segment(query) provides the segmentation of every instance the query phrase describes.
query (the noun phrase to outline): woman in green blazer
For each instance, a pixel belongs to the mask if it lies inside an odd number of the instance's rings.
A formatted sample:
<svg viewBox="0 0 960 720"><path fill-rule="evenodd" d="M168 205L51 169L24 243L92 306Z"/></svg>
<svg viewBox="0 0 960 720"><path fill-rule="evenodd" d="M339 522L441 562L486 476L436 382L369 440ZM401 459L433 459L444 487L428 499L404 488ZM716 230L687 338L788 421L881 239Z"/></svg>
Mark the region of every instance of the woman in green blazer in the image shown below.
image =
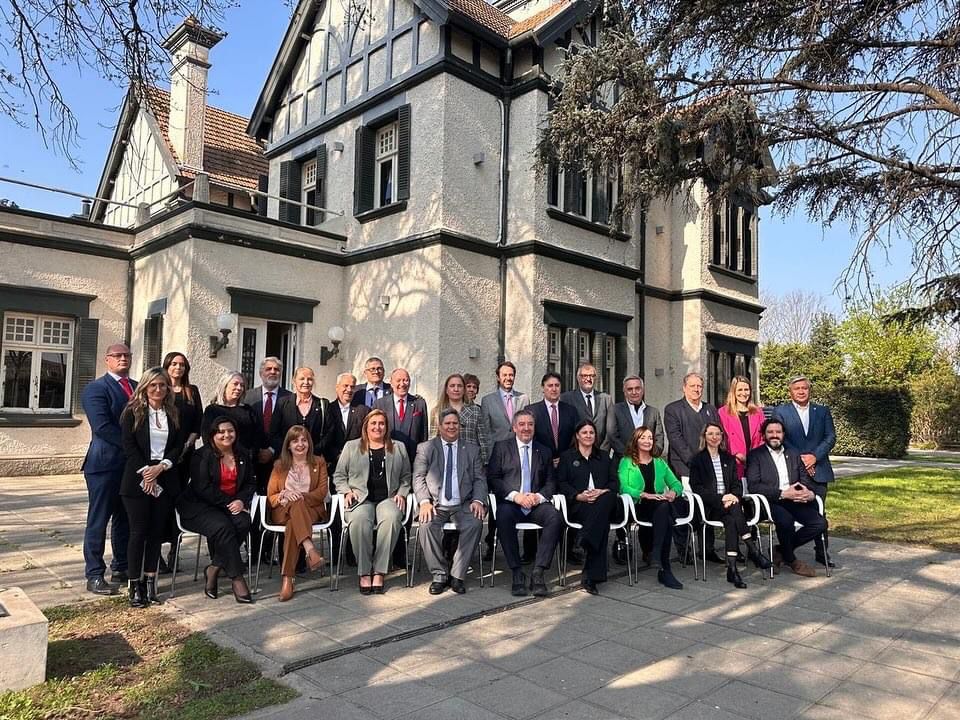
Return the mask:
<svg viewBox="0 0 960 720"><path fill-rule="evenodd" d="M363 421L360 438L346 443L337 463L334 479L337 492L342 494L350 539L358 562L360 593L365 594L384 593L384 577L388 570L392 552L401 531L407 498L411 489L411 466L404 444L391 441L386 415L379 409L368 412ZM377 542L374 546L374 530Z"/></svg>
<svg viewBox="0 0 960 720"><path fill-rule="evenodd" d="M670 562L671 539L675 519L683 510L680 506L686 502L682 497L682 485L662 458L655 456L654 432L646 426L640 426L634 432L619 466L620 491L630 495L635 501L638 520L652 523L652 528L641 527L640 539L645 561L649 563L651 555L659 560L658 581L670 589L682 589L682 585L672 573Z"/></svg>

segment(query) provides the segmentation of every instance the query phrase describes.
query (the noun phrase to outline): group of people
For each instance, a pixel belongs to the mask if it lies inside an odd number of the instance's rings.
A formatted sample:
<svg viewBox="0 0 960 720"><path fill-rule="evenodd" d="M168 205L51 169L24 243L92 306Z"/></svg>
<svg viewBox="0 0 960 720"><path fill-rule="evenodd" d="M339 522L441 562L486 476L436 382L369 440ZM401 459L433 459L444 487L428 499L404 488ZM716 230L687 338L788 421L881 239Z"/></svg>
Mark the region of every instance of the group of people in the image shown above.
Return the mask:
<svg viewBox="0 0 960 720"><path fill-rule="evenodd" d="M86 386L82 400L93 434L83 469L90 497L83 551L89 592L112 595L125 582L131 606L142 607L158 602L156 577L175 561L177 525L206 537L211 561L203 573L206 596L218 598L221 575L228 577L237 602L252 602L240 549L260 533L251 505L255 495L265 496L269 522L284 526L280 601L293 598L297 573L322 568L326 561L313 539L313 525L329 520L332 493L339 494L349 544L338 552L355 556L360 594L382 593L389 566L407 561L401 537L408 501L420 528L418 536L431 577L430 594L463 593L472 553L480 548L489 561L498 540L511 573L512 595L547 595L545 576L564 533L571 532L567 560L583 565L581 586L593 595L607 578L610 524L623 520L622 492L633 499L644 562L656 565L658 581L670 589L683 587L670 568L672 544L683 556L687 536L675 520L688 513L690 491L701 497L704 519L723 524L725 557L716 555L711 525L706 525L707 560L726 564L728 582L746 588L737 564L747 558L764 570L786 564L799 576L816 574L794 551L814 539L819 562L828 563L825 520L818 507L833 476L828 456L835 439L829 409L810 402L810 383L801 376L790 381L791 402L764 414L746 377L733 378L725 405L718 409L702 400L703 378L695 372L683 377L683 397L660 410L645 403L643 378L631 375L623 380L623 403L597 390L597 369L586 363L577 370L577 386L564 392L560 375L548 371L541 380L542 400L535 402L514 387L517 367L505 360L496 369L496 389L481 397L476 375L453 373L445 379L433 408L410 391L410 375L404 368L394 368L387 383L383 360L373 356L365 362L363 384L348 372L337 376L333 401L315 395L315 375L308 366L295 369L291 390L282 387L283 368L277 357L264 358L259 369L260 385L249 389L241 372L226 372L207 406L190 380L190 364L184 352L167 353L161 367L147 369L138 383L129 378L130 350L120 343L106 350L107 374ZM762 553L744 507L748 493L766 496L779 541L770 559ZM104 546L108 522L112 529L112 584L105 579ZM627 562L625 535L620 529L612 550L614 562ZM568 518L580 528L572 532L553 500L564 495ZM517 537L519 523L533 523L540 531ZM171 558L164 564L160 547L171 541Z"/></svg>

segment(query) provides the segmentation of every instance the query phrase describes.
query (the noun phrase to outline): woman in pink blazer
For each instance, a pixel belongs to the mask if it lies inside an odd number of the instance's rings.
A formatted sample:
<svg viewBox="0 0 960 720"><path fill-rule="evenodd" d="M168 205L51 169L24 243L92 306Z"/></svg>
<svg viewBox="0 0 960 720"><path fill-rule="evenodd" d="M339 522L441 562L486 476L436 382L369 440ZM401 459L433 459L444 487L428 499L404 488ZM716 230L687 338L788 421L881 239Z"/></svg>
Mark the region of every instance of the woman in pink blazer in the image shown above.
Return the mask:
<svg viewBox="0 0 960 720"><path fill-rule="evenodd" d="M728 450L736 459L737 477L742 479L745 473L746 455L753 449L763 443L760 430L764 417L763 409L752 401L752 387L748 378L739 375L732 378L725 404L719 410L720 421L727 437Z"/></svg>

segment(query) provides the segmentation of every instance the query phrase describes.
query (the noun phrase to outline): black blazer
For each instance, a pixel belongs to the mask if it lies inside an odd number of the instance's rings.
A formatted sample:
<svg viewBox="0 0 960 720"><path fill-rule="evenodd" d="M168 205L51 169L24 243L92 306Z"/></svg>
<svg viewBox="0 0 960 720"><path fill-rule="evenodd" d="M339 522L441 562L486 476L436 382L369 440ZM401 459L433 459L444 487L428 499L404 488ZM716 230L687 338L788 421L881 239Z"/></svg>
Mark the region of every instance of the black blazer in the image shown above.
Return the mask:
<svg viewBox="0 0 960 720"><path fill-rule="evenodd" d="M255 453L261 449L270 447L269 439L262 426L262 421L258 421L252 408L248 405L242 403L236 406L229 407L215 404L208 405L203 412L201 424L202 436L206 437L212 423L219 417L224 416L234 422L237 432L237 443L245 450L251 453Z"/></svg>
<svg viewBox="0 0 960 720"><path fill-rule="evenodd" d="M270 430L270 440L276 457L279 457L284 439L288 430L295 425L303 425L310 433L314 446L314 452L319 455L325 445L324 428L325 420L329 410L329 400L312 395L310 406L305 417L301 415L297 402L295 394L289 394L279 400L273 412Z"/></svg>
<svg viewBox="0 0 960 720"><path fill-rule="evenodd" d="M748 492L765 495L771 502L777 501L780 495L779 478L776 466L765 443L749 452L747 459L747 468L746 472ZM799 452L784 449L789 483L792 485L798 482L813 491L814 485L803 465Z"/></svg>
<svg viewBox="0 0 960 720"><path fill-rule="evenodd" d="M122 444L126 459L119 494L129 496L139 496L143 494L139 485L142 479L137 470L151 463L151 454L148 418L144 419L140 426L134 429L134 414L128 407L122 414L120 420ZM157 479L159 485L174 498L180 493L179 474L175 468L182 452L184 436L180 427L175 427L172 421L168 418L169 429L163 455L163 459L168 459L173 464L170 470L162 472Z"/></svg>
<svg viewBox="0 0 960 720"><path fill-rule="evenodd" d="M668 462L674 472L678 477L690 475L689 463L698 451L700 436L707 422L720 423L716 407L704 401L698 414L683 397L682 398L669 404L664 408L663 422L668 442Z"/></svg>
<svg viewBox="0 0 960 720"><path fill-rule="evenodd" d="M516 437L511 437L493 444L487 470L488 489L493 492L498 501L504 502L509 493L521 490L521 462ZM541 494L550 501L556 491L555 470L552 463L552 456L549 449L536 441L531 440L531 492Z"/></svg>
<svg viewBox="0 0 960 720"><path fill-rule="evenodd" d="M259 425L263 430L263 395L262 386L257 386L248 390L243 399L243 403L250 406ZM274 404L274 412L276 412L276 408L284 397L291 395L291 391L279 386L276 390L276 396Z"/></svg>
<svg viewBox="0 0 960 720"><path fill-rule="evenodd" d="M574 435L574 430L579 420L579 414L576 408L572 405L563 401L558 401L558 429L559 445L555 444L553 436L549 413L545 402L541 401L528 405L525 409L530 411L534 415L535 423L535 440L551 451L551 458L557 457L570 448Z"/></svg>
<svg viewBox="0 0 960 720"><path fill-rule="evenodd" d="M204 409L199 389L194 385L190 384L190 388L192 395L192 403L187 401L184 389L183 391L173 394L174 402L179 414L180 425L182 429L184 438L192 433L201 434L201 421Z"/></svg>
<svg viewBox="0 0 960 720"><path fill-rule="evenodd" d="M196 517L214 508L225 510L228 504L239 498L243 503L248 510L256 487L256 479L249 455L241 449L235 447L235 457L238 473L236 495L230 496L220 491L220 457L208 446L204 446L194 454L191 463L191 480L179 498L177 505L181 516L187 518Z"/></svg>
<svg viewBox="0 0 960 720"><path fill-rule="evenodd" d="M351 404L355 406L366 406L366 399L367 383L362 383L355 386L354 392L352 397ZM383 389L383 393L381 397L386 397L392 394L392 390L391 385L387 382L383 382L382 385Z"/></svg>
<svg viewBox="0 0 960 720"><path fill-rule="evenodd" d="M701 496L706 503L718 502L721 496L717 491L717 486L714 466L708 450L704 449L695 454L690 462L690 473L689 477L691 490ZM732 494L738 497L742 497L742 484L736 475L736 459L729 453L721 449L719 454L725 490L725 494Z"/></svg>
<svg viewBox="0 0 960 720"><path fill-rule="evenodd" d="M615 462L610 453L594 446L593 453L586 460L580 453L579 448L573 448L562 452L557 470L557 488L567 499L569 511L573 512L579 504L574 496L588 489L589 479L592 473L595 489L607 489L614 494L619 494L620 487L618 474L619 460Z"/></svg>
<svg viewBox="0 0 960 720"><path fill-rule="evenodd" d="M360 438L363 420L371 409L362 404L358 405L351 404L346 425L344 425L338 400L328 403L323 432L325 445L322 451L328 467L328 472L331 476L345 444L349 441Z"/></svg>

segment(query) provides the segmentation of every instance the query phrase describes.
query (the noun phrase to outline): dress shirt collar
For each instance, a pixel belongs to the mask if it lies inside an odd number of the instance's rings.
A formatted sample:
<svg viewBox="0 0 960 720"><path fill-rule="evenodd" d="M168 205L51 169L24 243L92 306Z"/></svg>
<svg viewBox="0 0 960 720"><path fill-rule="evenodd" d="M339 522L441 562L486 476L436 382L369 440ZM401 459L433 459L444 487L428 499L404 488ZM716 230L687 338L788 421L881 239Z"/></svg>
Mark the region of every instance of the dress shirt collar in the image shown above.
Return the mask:
<svg viewBox="0 0 960 720"><path fill-rule="evenodd" d="M106 373L118 383L120 383L122 378L122 377L112 372L108 371ZM127 379L129 382L129 376L125 376Z"/></svg>
<svg viewBox="0 0 960 720"><path fill-rule="evenodd" d="M524 445L530 448L532 453L532 449L533 439L525 443L518 438L520 437L516 437L516 441L519 453L522 453Z"/></svg>

